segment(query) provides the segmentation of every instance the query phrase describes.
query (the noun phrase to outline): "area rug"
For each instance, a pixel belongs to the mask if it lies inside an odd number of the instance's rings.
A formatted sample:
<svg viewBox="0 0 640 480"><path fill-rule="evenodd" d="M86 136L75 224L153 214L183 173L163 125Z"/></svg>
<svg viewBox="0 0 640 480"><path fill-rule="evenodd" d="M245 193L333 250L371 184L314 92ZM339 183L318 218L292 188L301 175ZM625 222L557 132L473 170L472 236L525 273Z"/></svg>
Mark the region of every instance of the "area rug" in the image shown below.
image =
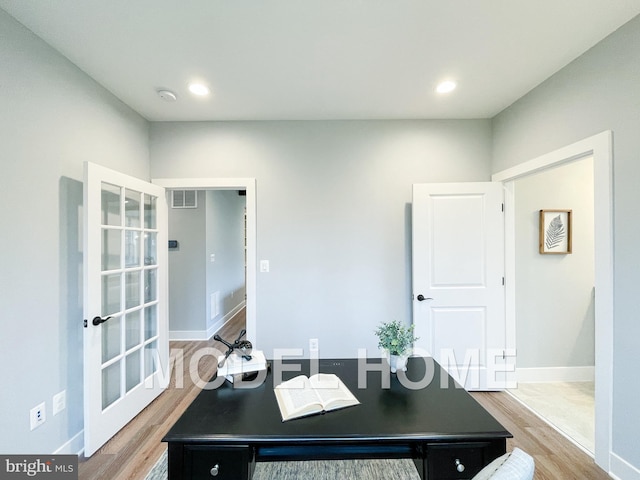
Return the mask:
<svg viewBox="0 0 640 480"><path fill-rule="evenodd" d="M257 462L252 480L386 480L390 479L399 480L419 480L420 478L412 460L406 459L377 459L373 460L342 460L320 461L282 462ZM154 467L144 480L167 480L167 452L165 451Z"/></svg>

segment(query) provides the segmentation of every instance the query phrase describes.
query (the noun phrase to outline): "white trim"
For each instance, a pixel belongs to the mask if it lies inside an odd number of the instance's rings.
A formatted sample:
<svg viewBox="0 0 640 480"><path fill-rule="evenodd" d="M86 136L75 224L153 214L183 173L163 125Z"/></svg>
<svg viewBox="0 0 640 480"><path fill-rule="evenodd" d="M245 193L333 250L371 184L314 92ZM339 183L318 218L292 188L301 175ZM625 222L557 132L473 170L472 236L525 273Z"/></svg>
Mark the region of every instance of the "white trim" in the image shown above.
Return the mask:
<svg viewBox="0 0 640 480"><path fill-rule="evenodd" d="M227 323L245 307L247 302L243 301L231 310L219 320L217 321L205 330L188 330L184 331L174 330L169 331L169 337L170 341L206 341L211 339L215 333Z"/></svg>
<svg viewBox="0 0 640 480"><path fill-rule="evenodd" d="M613 207L612 180L613 148L611 131L605 131L536 158L492 175L492 181L512 182L518 178L551 168L591 155L594 160L594 208L595 223L599 227L594 231L595 249L595 402L595 462L606 471L610 471L612 438L613 340ZM515 256L506 256L507 272L515 272ZM515 292L513 279L507 279L507 295L511 295ZM515 233L509 232L506 240L513 242ZM514 205L506 205L507 212Z"/></svg>
<svg viewBox="0 0 640 480"><path fill-rule="evenodd" d="M81 455L84 451L84 430L82 430L75 435L56 450L53 453L53 455L71 454Z"/></svg>
<svg viewBox="0 0 640 480"><path fill-rule="evenodd" d="M247 337L254 345L258 344L256 315L257 291L256 287L257 281L256 275L257 269L257 203L256 178L152 178L152 183L165 187L167 189L180 188L217 189L227 189L232 190L241 189L246 191L247 224L247 265L246 288L246 322ZM207 331L202 331L203 336L207 335ZM181 332L173 332L178 334Z"/></svg>
<svg viewBox="0 0 640 480"><path fill-rule="evenodd" d="M178 330L169 330L169 341L204 341L208 340L208 336L207 330L184 330L186 331Z"/></svg>
<svg viewBox="0 0 640 480"><path fill-rule="evenodd" d="M578 366L574 367L552 367L530 368L516 368L516 378L518 383L564 382L587 382L594 381L595 377L595 367L591 366Z"/></svg>
<svg viewBox="0 0 640 480"><path fill-rule="evenodd" d="M246 307L246 301L242 301L241 303L237 305L233 308L226 314L220 319L207 328L207 339L209 339L219 330L244 308Z"/></svg>
<svg viewBox="0 0 640 480"><path fill-rule="evenodd" d="M640 470L638 469L628 462L614 453L611 453L611 467L610 474L614 479L623 480L640 480Z"/></svg>

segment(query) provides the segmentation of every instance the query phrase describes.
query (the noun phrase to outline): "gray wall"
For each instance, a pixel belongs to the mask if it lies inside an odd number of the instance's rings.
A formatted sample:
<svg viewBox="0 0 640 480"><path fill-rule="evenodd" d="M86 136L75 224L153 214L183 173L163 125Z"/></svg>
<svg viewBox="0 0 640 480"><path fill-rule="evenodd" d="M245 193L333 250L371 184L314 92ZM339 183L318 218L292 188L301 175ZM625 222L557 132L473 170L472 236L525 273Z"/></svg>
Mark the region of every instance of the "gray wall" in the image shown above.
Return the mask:
<svg viewBox="0 0 640 480"><path fill-rule="evenodd" d="M614 279L615 287L614 310L613 397L613 452L636 468L640 468L640 451L637 447L637 433L640 429L640 386L638 382L640 323L638 319L638 286L640 282L640 222L636 221L640 199L640 48L640 16L628 23L496 117L494 121L494 155L492 171L497 172L605 130L613 130L614 154Z"/></svg>
<svg viewBox="0 0 640 480"><path fill-rule="evenodd" d="M207 329L215 328L224 320L228 319L245 301L245 260L244 237L244 211L246 203L246 197L240 196L236 190L207 190L206 195L206 250L205 254L206 272L206 298L210 299L211 293L218 292L218 315L212 315L210 301L207 301ZM215 261L211 263L211 255L215 255Z"/></svg>
<svg viewBox="0 0 640 480"><path fill-rule="evenodd" d="M594 312L593 307L594 263L593 160L591 157L515 181L516 324L517 367L522 368L594 366ZM540 255L539 250L539 209L572 209L572 232L573 242L572 255Z"/></svg>
<svg viewBox="0 0 640 480"><path fill-rule="evenodd" d="M204 191L198 191L197 208L169 208L169 238L179 242L179 248L169 250L169 327L171 339L208 339L227 317L244 302L245 287L244 270L244 213L245 197L240 197L236 191ZM210 300L213 292L219 292L219 313L212 318ZM215 261L211 262L211 254L215 255ZM166 195L170 203L170 192Z"/></svg>
<svg viewBox="0 0 640 480"><path fill-rule="evenodd" d="M463 121L241 122L153 123L151 129L152 177L253 177L257 178L258 258L270 260L271 272L257 274L257 346L269 352L276 348L307 348L309 337L318 338L321 356L356 356L358 346L377 352L374 330L378 323L395 319L409 323L411 317L410 224L411 184L424 182L489 181L490 143L490 122L486 120Z"/></svg>
<svg viewBox="0 0 640 480"><path fill-rule="evenodd" d="M0 449L2 453L54 452L82 431L82 246L81 231L83 161L88 160L143 179L149 179L148 123L0 9L0 158L3 180L0 214L3 233L0 237L0 326L0 375L4 390L0 397ZM32 432L29 427L29 409L45 401L47 422ZM67 408L55 417L52 413L52 396L63 390L67 390ZM77 438L68 447L74 452L79 451Z"/></svg>
<svg viewBox="0 0 640 480"><path fill-rule="evenodd" d="M206 266L204 253L206 244L206 212L205 191L197 191L197 208L171 208L171 192L167 191L167 197L169 206L168 221L168 232L170 240L177 240L179 245L177 249L169 249L169 332L180 331L202 331L206 329ZM195 335L188 338L198 338Z"/></svg>

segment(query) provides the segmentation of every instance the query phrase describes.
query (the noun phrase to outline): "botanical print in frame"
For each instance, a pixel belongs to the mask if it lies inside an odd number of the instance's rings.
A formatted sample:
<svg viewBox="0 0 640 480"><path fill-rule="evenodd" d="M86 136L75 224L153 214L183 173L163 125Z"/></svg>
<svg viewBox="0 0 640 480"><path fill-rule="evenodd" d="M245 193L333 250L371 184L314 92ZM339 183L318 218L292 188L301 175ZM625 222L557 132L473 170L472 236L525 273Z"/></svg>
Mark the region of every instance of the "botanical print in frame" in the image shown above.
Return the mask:
<svg viewBox="0 0 640 480"><path fill-rule="evenodd" d="M539 227L539 250L540 254L572 254L572 210L540 210Z"/></svg>

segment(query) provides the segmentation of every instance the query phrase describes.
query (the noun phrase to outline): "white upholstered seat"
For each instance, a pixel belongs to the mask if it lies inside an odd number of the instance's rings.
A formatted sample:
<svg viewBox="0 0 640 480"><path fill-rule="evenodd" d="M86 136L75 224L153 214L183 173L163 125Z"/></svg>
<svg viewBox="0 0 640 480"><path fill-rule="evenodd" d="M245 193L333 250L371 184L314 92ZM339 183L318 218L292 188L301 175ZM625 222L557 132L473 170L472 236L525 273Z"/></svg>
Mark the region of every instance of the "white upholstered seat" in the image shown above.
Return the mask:
<svg viewBox="0 0 640 480"><path fill-rule="evenodd" d="M496 459L480 471L472 480L532 480L533 478L535 467L533 458L519 448L514 448L514 450Z"/></svg>

